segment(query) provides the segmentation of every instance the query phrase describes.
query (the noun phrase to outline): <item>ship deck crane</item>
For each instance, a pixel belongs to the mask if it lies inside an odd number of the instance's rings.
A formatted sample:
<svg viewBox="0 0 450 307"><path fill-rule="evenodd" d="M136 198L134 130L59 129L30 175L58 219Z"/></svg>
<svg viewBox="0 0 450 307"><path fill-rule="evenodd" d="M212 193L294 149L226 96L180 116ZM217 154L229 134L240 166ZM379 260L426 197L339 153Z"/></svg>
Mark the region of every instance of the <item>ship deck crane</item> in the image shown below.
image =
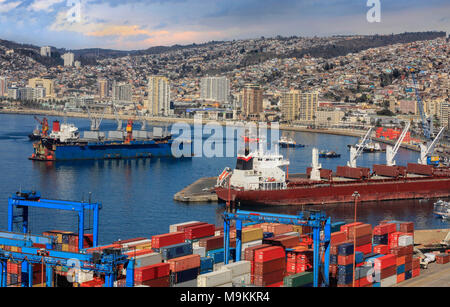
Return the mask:
<svg viewBox="0 0 450 307"><path fill-rule="evenodd" d="M89 107L86 103L85 106L87 110L89 118L91 122L91 128L90 126L91 131L99 131L100 126L105 114L106 110L106 108L105 107L102 116L99 118L95 117L90 111Z"/></svg>
<svg viewBox="0 0 450 307"><path fill-rule="evenodd" d="M140 130L142 131L145 131L146 129L147 123L145 119L146 118L142 118L144 117L139 115L139 111L136 103L134 102L133 102L135 109L136 115L139 119L140 116L141 126Z"/></svg>
<svg viewBox="0 0 450 307"><path fill-rule="evenodd" d="M115 105L113 101L112 103L114 115L117 123L117 131L123 131L123 123L121 119L119 118L116 106Z"/></svg>
<svg viewBox="0 0 450 307"><path fill-rule="evenodd" d="M418 161L419 164L427 165L428 163L428 157L430 157L434 152L436 146L442 137L446 127L442 127L438 134L437 135L431 143L432 144L420 144L421 154L420 152L420 157Z"/></svg>
<svg viewBox="0 0 450 307"><path fill-rule="evenodd" d="M293 225L300 225L312 227L313 231L313 261L314 287L319 287L319 272L323 269L323 282L325 286L329 285L330 246L331 232L331 218L325 216L324 212L310 211L307 216L303 211L298 216L278 214L265 213L236 210L236 212L224 212L224 238L225 264L228 264L230 253L230 228L232 219L236 221L236 261L241 261L242 237L242 222L247 221L259 223L279 223ZM323 263L319 260L323 258Z"/></svg>
<svg viewBox="0 0 450 307"><path fill-rule="evenodd" d="M370 135L373 129L373 127L371 127L367 132L357 148L355 146L351 146L350 151L350 161L347 163L349 167L356 168L357 166L356 162L357 162L358 157L364 152L364 148L367 146L368 142L370 139Z"/></svg>
<svg viewBox="0 0 450 307"><path fill-rule="evenodd" d="M405 127L397 141L394 147L393 147L389 145L386 147L386 165L389 166L395 166L396 164L395 158L402 143L410 127L410 123L408 122L407 126Z"/></svg>

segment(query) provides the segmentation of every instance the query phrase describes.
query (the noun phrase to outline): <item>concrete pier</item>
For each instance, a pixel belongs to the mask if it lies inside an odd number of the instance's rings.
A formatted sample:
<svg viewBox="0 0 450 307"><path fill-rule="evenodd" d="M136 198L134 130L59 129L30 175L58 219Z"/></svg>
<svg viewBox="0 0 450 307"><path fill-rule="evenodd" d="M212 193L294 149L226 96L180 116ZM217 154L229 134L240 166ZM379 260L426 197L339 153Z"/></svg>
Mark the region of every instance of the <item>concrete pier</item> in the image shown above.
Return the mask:
<svg viewBox="0 0 450 307"><path fill-rule="evenodd" d="M189 202L201 203L214 202L218 202L218 197L214 190L214 187L217 181L217 177L209 177L205 178L201 178L174 195L174 200L177 201L190 203Z"/></svg>

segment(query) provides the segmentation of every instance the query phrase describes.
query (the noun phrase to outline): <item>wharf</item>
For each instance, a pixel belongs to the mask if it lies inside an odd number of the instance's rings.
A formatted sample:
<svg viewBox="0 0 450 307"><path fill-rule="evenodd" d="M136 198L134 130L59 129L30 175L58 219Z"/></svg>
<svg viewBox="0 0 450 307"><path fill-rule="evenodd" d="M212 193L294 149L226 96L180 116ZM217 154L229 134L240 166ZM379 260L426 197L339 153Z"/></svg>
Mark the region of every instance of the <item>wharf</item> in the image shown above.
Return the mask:
<svg viewBox="0 0 450 307"><path fill-rule="evenodd" d="M189 202L201 203L214 202L218 202L218 197L214 190L214 185L215 187L217 181L217 177L208 177L204 178L201 178L174 195L174 201L184 202L191 203Z"/></svg>
<svg viewBox="0 0 450 307"><path fill-rule="evenodd" d="M450 287L450 263L444 264L430 263L427 269L421 269L420 276L407 280L396 285L393 287Z"/></svg>

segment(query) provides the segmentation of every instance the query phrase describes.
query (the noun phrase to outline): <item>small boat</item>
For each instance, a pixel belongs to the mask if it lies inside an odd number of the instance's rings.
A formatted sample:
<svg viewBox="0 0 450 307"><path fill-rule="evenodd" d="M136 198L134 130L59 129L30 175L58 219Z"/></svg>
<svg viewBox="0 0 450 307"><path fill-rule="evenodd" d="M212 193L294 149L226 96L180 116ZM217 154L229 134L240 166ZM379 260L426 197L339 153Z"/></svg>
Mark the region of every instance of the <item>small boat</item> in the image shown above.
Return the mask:
<svg viewBox="0 0 450 307"><path fill-rule="evenodd" d="M366 153L385 152L385 149L382 148L379 143L370 142L364 146L363 152ZM350 148L353 146L357 148L355 149L359 149L361 146L361 144L359 143L355 145L348 145L349 149Z"/></svg>
<svg viewBox="0 0 450 307"><path fill-rule="evenodd" d="M341 157L341 155L336 153L337 152L331 151L320 151L319 154L319 158L337 158Z"/></svg>
<svg viewBox="0 0 450 307"><path fill-rule="evenodd" d="M278 142L279 146L283 148L302 148L306 146L302 144L298 144L291 138L289 138L282 136Z"/></svg>
<svg viewBox="0 0 450 307"><path fill-rule="evenodd" d="M439 200L435 203L434 204L434 208L433 213L437 216L441 218L446 219L450 218L450 203L445 201Z"/></svg>

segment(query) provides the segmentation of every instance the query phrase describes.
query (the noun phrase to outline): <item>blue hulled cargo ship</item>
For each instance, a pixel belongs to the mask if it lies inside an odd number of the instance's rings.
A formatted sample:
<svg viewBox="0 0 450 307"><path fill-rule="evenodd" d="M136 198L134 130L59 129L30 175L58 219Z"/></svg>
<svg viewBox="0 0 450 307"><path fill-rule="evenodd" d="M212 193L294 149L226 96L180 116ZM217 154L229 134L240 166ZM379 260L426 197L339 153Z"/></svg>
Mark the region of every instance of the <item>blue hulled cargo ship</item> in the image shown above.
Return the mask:
<svg viewBox="0 0 450 307"><path fill-rule="evenodd" d="M133 123L129 121L125 132L119 131L110 131L108 140L105 135L105 132L95 131L91 131L85 132L85 137L80 139L78 130L75 126L66 124L60 126L58 122L54 123L52 133L48 136L33 144L34 152L30 158L31 160L46 161L90 160L109 159L128 159L158 157L172 157L172 146L176 146L182 151L184 143L174 144L175 140L172 139L171 135L164 135L160 132L155 134L144 131L133 131L132 127Z"/></svg>

